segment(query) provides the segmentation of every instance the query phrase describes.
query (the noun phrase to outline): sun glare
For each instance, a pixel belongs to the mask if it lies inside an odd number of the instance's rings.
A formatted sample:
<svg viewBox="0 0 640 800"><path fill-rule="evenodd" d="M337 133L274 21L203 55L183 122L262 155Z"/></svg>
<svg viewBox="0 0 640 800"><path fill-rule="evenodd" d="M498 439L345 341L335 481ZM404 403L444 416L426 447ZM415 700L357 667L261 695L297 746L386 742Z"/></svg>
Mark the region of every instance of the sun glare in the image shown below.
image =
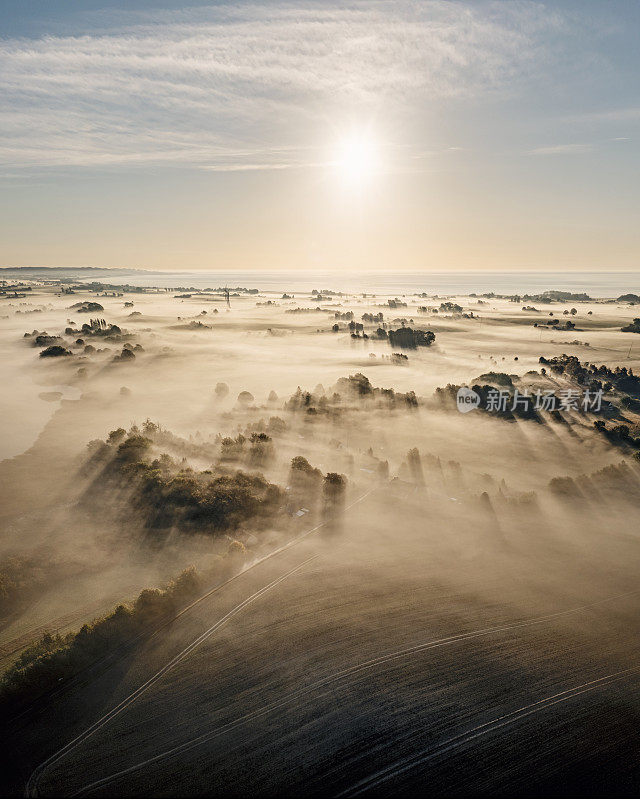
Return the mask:
<svg viewBox="0 0 640 800"><path fill-rule="evenodd" d="M338 146L335 164L340 177L346 185L357 188L361 187L368 183L375 174L379 166L379 158L378 149L375 142L368 134L356 134L346 139Z"/></svg>

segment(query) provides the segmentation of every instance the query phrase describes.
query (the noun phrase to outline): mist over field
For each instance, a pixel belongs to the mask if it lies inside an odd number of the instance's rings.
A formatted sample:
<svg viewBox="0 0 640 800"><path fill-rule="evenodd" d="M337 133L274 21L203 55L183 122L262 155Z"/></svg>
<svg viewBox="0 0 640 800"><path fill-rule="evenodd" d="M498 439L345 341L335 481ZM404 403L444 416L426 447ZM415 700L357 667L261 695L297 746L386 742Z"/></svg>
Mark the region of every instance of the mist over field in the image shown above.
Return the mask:
<svg viewBox="0 0 640 800"><path fill-rule="evenodd" d="M632 795L637 779L638 666L634 647L639 600L637 546L640 486L639 385L634 295L593 299L582 293L439 295L433 292L349 293L337 283L311 291L263 290L258 286L163 289L37 280L3 285L0 330L4 369L0 565L2 703L6 742L3 786L11 796L355 796L555 794L560 788ZM459 387L476 394L478 406L460 414ZM540 397L566 398L556 409L540 405Z"/></svg>
<svg viewBox="0 0 640 800"><path fill-rule="evenodd" d="M640 4L627 0L340 0L2 0L0 33L0 791L9 798L636 798L640 793L640 557L640 103Z"/></svg>

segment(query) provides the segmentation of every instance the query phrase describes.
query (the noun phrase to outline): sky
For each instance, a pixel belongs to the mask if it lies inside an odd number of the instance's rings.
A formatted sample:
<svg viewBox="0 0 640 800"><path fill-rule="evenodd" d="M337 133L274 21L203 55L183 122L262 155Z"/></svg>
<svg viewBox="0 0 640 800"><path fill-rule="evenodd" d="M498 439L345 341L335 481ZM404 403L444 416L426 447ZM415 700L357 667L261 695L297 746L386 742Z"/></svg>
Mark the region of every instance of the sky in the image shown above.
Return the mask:
<svg viewBox="0 0 640 800"><path fill-rule="evenodd" d="M246 269L425 270L634 270L640 262L640 2L619 0L523 1L363 0L359 2L176 2L172 0L0 0L0 266L104 266L169 270Z"/></svg>

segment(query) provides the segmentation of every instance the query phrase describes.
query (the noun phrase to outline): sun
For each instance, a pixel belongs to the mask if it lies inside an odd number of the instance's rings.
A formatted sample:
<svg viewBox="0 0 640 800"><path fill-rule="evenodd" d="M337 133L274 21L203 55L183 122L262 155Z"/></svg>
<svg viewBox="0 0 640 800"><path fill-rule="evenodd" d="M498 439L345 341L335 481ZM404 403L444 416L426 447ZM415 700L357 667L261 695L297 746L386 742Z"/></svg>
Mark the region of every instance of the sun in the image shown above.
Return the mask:
<svg viewBox="0 0 640 800"><path fill-rule="evenodd" d="M350 135L337 145L336 159L334 163L340 178L346 185L355 188L362 188L370 182L379 168L379 152L376 142L370 134L362 132Z"/></svg>

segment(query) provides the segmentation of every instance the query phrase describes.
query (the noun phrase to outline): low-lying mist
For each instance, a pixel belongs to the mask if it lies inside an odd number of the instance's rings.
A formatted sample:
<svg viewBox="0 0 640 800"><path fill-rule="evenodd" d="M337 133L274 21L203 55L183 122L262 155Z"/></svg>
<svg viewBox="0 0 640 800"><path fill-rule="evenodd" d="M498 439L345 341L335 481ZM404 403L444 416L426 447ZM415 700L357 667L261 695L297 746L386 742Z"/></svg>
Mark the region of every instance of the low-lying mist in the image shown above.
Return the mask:
<svg viewBox="0 0 640 800"><path fill-rule="evenodd" d="M365 579L382 624L392 602L388 589L377 601L374 574L385 575L381 585L423 583L483 606L508 608L510 618L548 612L634 589L640 489L634 362L622 365L612 307L585 303L577 314L578 334L532 327L533 311L521 317L508 301L454 298L436 315L420 299L237 294L227 303L223 294L98 296L80 291L66 296L41 287L28 300L7 302L0 326L9 379L3 391L6 418L29 420L31 442L24 452L0 463L3 532L0 542L0 610L4 700L15 712L119 647L129 647L207 590L297 541L311 542L330 575L343 575L353 590ZM455 399L459 386L473 387L484 398L495 390L530 392L594 386L606 386L604 406L596 413L573 407L552 413L525 410L459 413ZM7 448L17 452L26 435L22 431ZM562 336L579 337L573 348ZM609 366L589 371L589 362Z"/></svg>

